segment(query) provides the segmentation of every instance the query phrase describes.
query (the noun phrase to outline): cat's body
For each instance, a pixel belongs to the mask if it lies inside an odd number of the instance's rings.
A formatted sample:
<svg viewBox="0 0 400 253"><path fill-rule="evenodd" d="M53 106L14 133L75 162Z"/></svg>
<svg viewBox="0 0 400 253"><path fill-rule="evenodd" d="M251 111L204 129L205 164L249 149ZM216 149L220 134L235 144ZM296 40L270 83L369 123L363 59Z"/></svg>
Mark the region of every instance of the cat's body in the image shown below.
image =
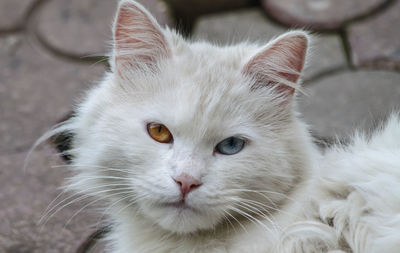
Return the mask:
<svg viewBox="0 0 400 253"><path fill-rule="evenodd" d="M111 61L112 72L107 74L102 83L90 91L84 102L78 107L76 116L56 131L66 130L74 134L72 167L77 174L70 181L71 189L86 193L103 202L113 226L109 238L111 253L173 253L204 252L245 253L324 252L350 248L355 253L376 252L373 238L381 237L385 252L398 252L400 235L399 217L388 217L400 210L400 167L400 121L394 117L386 130L369 144L367 140L361 140L347 151L333 150L322 156L315 148L304 123L298 118L294 95L307 51L308 35L303 32L290 32L262 47L246 44L221 48L203 42L189 43L170 30L163 30L145 10L134 2L126 0L121 3L114 30L115 47ZM385 186L398 187L392 191L375 191L371 197L361 190L380 181ZM378 201L392 200L383 208Z"/></svg>
<svg viewBox="0 0 400 253"><path fill-rule="evenodd" d="M112 236L111 240L127 247L115 252L119 252L223 252L286 253L293 252L301 253L322 252L332 252L371 253L382 252L395 253L400 251L400 118L393 114L385 126L378 130L370 137L360 135L355 137L352 144L344 146L335 146L319 158L320 167L307 188L292 197L294 201L281 209L282 215L276 215L275 219L282 228L278 231L268 231L262 226L246 221L246 232L239 226L233 231L223 227L216 231L200 233L196 236L175 236L153 228L149 228L149 224L141 220L131 219L131 214L127 213L120 216L122 223L117 233ZM268 226L269 222L259 219Z"/></svg>
<svg viewBox="0 0 400 253"><path fill-rule="evenodd" d="M340 236L342 241L349 245L349 252L361 252L365 253L384 252L400 252L400 118L398 114L393 114L386 122L369 137L362 134L356 134L351 145L331 147L319 162L320 179L316 181L315 190L316 194L311 198L313 203L316 207L314 216L323 222L332 225L336 234Z"/></svg>

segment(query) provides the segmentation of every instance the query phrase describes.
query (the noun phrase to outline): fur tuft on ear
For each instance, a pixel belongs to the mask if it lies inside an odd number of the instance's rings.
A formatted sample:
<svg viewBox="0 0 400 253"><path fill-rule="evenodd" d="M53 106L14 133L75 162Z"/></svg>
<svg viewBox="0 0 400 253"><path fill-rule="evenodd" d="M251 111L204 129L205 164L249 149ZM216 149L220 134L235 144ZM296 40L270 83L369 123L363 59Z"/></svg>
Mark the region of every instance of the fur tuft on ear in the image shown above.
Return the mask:
<svg viewBox="0 0 400 253"><path fill-rule="evenodd" d="M268 44L258 53L250 59L243 69L243 73L251 77L254 81L252 89L273 85L279 85L277 89L281 92L288 95L292 95L297 87L297 82L300 76L304 66L309 42L309 36L306 32L300 31L293 31L280 36Z"/></svg>
<svg viewBox="0 0 400 253"><path fill-rule="evenodd" d="M170 49L162 29L152 15L142 6L136 2L131 0L122 0L119 5L119 9L114 24L114 49L113 62L118 73L122 73L125 69L151 68L155 66L159 60L170 56Z"/></svg>

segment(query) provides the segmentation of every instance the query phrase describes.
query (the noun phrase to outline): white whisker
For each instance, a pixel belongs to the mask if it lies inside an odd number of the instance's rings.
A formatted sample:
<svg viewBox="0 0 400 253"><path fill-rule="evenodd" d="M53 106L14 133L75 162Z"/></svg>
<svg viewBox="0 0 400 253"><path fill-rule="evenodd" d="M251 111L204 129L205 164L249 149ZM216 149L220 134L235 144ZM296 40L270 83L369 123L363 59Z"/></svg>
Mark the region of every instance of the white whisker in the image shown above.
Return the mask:
<svg viewBox="0 0 400 253"><path fill-rule="evenodd" d="M86 208L95 203L110 197L121 194L127 194L132 192L130 191L127 191L123 192L119 192L105 196L102 197L94 200L85 205L73 214L65 224L64 227L65 228L73 219L75 217L82 211Z"/></svg>
<svg viewBox="0 0 400 253"><path fill-rule="evenodd" d="M63 203L77 196L85 193L94 189L103 188L113 186L131 186L131 184L121 184L113 183L115 184L110 184L100 185L92 187L87 188L74 193L73 195L69 196L56 204L57 205L52 206L50 205L54 204L57 199L63 194L67 192L67 189L60 193L48 206L44 212L40 220L39 219L39 224L41 223L42 219L50 213L50 212ZM114 189L112 190L117 190L118 188ZM86 180L81 180L84 181Z"/></svg>
<svg viewBox="0 0 400 253"><path fill-rule="evenodd" d="M236 221L239 225L245 232L246 233L248 234L248 232L244 225L236 218L230 213L229 214L229 210L234 206L229 206L227 211L224 211L226 214Z"/></svg>
<svg viewBox="0 0 400 253"><path fill-rule="evenodd" d="M41 224L45 225L49 219L50 219L57 213L61 210L68 206L73 204L84 199L91 198L89 197L94 197L94 195L84 195L82 196L72 200L58 208L50 215L50 214L55 208L53 208L45 215L49 215L45 220L45 217L47 216L43 216L39 221L39 224ZM102 191L96 192L96 195L109 192L120 190L131 190L131 188L122 188L120 189L110 189ZM107 197L111 196L113 194L106 196Z"/></svg>

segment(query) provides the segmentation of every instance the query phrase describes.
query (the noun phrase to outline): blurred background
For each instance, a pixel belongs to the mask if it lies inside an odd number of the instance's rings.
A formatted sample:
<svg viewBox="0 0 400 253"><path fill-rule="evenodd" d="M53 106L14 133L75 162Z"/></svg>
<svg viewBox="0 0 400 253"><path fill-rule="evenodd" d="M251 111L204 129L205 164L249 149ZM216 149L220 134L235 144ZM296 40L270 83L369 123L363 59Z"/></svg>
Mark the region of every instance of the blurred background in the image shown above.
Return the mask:
<svg viewBox="0 0 400 253"><path fill-rule="evenodd" d="M107 66L105 57L110 48L111 26L118 0L0 0L0 253L84 252L86 238L98 229L104 218L84 206L91 203L86 200L69 204L51 217L45 225L37 225L47 207L61 191L63 179L69 176L63 159L58 156L56 146L49 142L34 150L24 173L23 168L27 153L37 139L54 125L66 119L85 90L101 78ZM176 27L189 39L206 39L221 45L229 44L246 39L262 43L290 29L301 28L311 31L314 35L314 41L309 62L303 78L307 94L299 96L299 104L304 119L310 124L312 133L318 140L328 142L333 139L345 139L355 127L370 131L392 110L400 107L400 0L157 0L140 0L155 16L162 26ZM94 250L101 252L102 246L96 246ZM63 194L58 200L66 198L68 194Z"/></svg>

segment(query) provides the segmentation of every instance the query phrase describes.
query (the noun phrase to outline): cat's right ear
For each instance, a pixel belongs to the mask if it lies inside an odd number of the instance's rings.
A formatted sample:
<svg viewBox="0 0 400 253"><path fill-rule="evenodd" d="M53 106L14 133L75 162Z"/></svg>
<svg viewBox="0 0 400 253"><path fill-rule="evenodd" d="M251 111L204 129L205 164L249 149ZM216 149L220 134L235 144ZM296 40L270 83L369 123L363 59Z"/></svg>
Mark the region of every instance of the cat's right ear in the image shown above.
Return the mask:
<svg viewBox="0 0 400 253"><path fill-rule="evenodd" d="M161 27L159 25L153 16L141 5L131 0L124 0L120 2L118 12L114 23L113 34L114 45L113 58L113 66L114 73L125 73L139 68L146 69L153 69L160 60L170 57L170 49L166 38Z"/></svg>

